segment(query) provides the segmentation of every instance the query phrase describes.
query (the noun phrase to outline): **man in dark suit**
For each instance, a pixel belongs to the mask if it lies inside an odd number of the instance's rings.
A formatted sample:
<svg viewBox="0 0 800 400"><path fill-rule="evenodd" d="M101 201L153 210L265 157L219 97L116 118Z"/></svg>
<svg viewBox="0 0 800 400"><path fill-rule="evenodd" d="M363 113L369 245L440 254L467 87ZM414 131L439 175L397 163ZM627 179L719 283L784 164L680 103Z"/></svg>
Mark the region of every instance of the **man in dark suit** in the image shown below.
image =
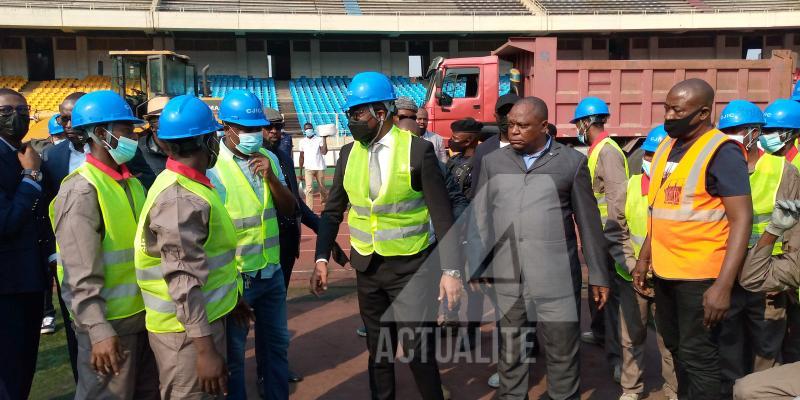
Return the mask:
<svg viewBox="0 0 800 400"><path fill-rule="evenodd" d="M43 247L47 239L40 222L47 219L36 218L46 212L47 204L42 199L40 157L29 143L21 143L29 128L30 109L22 95L10 89L0 89L0 257L3 261L0 270L0 313L4 321L0 324L0 399L26 399L29 394L35 370L43 311L43 294L47 278L47 262Z"/></svg>
<svg viewBox="0 0 800 400"><path fill-rule="evenodd" d="M447 295L448 304L454 308L462 291L459 240L448 233L453 223L451 206L441 169L431 143L393 126L395 92L388 77L376 72L363 72L354 77L348 90L348 125L356 142L344 146L337 163L332 187L321 220L316 249L317 264L310 283L312 292L319 296L327 287L327 261L340 224L349 205L348 219L351 248L351 263L356 270L360 314L367 330L370 387L373 399L395 399L394 350L400 337L421 397L427 400L443 400L443 393L435 353L433 330L438 309L437 286L440 301ZM432 251L431 222L439 245Z"/></svg>
<svg viewBox="0 0 800 400"><path fill-rule="evenodd" d="M586 156L558 143L546 134L548 113L546 104L539 98L531 97L517 101L508 115L508 136L510 145L486 155L482 161L477 192L472 202L475 226L468 230L469 268L474 271L481 266L490 249L494 249L494 257L485 271L476 270L470 276L493 278L502 340L498 367L500 378L499 399L521 399L527 397L529 368L521 343L526 335L526 322L536 320L547 362L548 396L553 399L579 399L579 359L581 267L579 259L575 223L580 234L583 254L589 269L590 296L602 308L608 296L608 272L605 266L606 247L595 198L592 191Z"/></svg>

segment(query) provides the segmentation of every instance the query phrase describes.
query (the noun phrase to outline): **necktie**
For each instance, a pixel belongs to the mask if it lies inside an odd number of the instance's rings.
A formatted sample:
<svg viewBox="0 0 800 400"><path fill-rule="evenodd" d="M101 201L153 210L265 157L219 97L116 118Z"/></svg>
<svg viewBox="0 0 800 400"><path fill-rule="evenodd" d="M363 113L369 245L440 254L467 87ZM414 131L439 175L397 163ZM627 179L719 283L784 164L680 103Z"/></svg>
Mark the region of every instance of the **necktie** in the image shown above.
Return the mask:
<svg viewBox="0 0 800 400"><path fill-rule="evenodd" d="M370 184L370 198L373 200L377 198L382 184L380 164L378 158L378 151L380 148L381 144L377 143L374 143L370 152L369 170L370 178L369 182Z"/></svg>

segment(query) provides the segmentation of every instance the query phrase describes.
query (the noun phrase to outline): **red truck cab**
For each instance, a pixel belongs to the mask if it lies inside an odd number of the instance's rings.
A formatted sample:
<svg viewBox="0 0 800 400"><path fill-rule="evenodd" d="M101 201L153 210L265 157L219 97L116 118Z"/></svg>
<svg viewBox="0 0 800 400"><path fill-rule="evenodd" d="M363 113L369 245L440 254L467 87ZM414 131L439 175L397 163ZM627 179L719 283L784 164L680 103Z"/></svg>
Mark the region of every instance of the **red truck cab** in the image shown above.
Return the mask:
<svg viewBox="0 0 800 400"><path fill-rule="evenodd" d="M427 77L429 81L424 107L429 112L429 129L448 139L451 135L450 124L454 121L469 117L485 123L494 123L494 106L498 98L499 88L499 60L497 56L487 56L485 57L475 57L448 59L440 57L434 59L428 70Z"/></svg>

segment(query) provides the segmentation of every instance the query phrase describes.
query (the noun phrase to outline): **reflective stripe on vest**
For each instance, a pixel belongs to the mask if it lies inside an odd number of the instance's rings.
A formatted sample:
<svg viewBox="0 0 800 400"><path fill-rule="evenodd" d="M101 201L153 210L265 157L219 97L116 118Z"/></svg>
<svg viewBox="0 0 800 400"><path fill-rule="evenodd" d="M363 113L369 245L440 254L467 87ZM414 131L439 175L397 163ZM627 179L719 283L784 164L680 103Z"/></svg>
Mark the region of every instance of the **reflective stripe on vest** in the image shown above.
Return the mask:
<svg viewBox="0 0 800 400"><path fill-rule="evenodd" d="M638 259L643 244L647 234L647 225L648 209L647 196L642 194L642 174L638 174L630 178L627 185L627 191L625 209L625 215L630 234L631 245L634 251L634 258ZM632 281L632 278L626 267L616 265L618 274L627 281Z"/></svg>
<svg viewBox="0 0 800 400"><path fill-rule="evenodd" d="M384 256L414 255L428 247L430 217L422 193L414 190L411 186L410 156L412 135L395 127L386 135L392 135L393 143L387 150L392 151L388 167L390 172L388 181L383 182L377 198L371 201L369 194L369 149L354 141L345 169L343 184L351 204L348 219L351 246L360 254L368 255L374 252Z"/></svg>
<svg viewBox="0 0 800 400"><path fill-rule="evenodd" d="M655 274L664 279L714 279L718 277L726 250L729 231L729 225L721 198L712 196L706 190L706 170L718 147L730 139L718 130L712 129L704 134L694 142L668 177L664 177L669 154L675 143L675 139L667 138L659 145L654 156L648 202L650 209L648 231L651 237L652 263ZM744 148L737 142L743 154Z"/></svg>
<svg viewBox="0 0 800 400"><path fill-rule="evenodd" d="M147 253L144 230L149 228L149 212L161 193L171 186L177 184L196 195L208 203L210 208L207 240L203 245L206 256L208 271L207 280L201 289L206 302L205 306L208 321L212 322L224 316L234 308L242 288L242 281L236 267L235 250L237 242L236 231L228 213L214 190L170 170L164 170L156 179L147 196L136 232L135 264L137 282L142 291L146 313L146 325L148 330L155 333L180 332L185 330L183 325L177 320L174 303L168 292L168 287L162 273L160 255L152 256Z"/></svg>
<svg viewBox="0 0 800 400"><path fill-rule="evenodd" d="M614 140L609 137L606 137L597 144L593 149L588 159L588 166L590 173L593 188L595 185L596 169L600 154L604 146L608 145L620 153L624 162L626 179L629 175L627 160L624 153ZM608 206L605 193L594 192L600 213L602 226L605 227L608 216Z"/></svg>
<svg viewBox="0 0 800 400"><path fill-rule="evenodd" d="M145 189L137 178L126 179L124 183L118 182L90 163L84 163L63 180L66 181L78 175L84 178L95 188L103 224L102 252L104 281L100 294L105 302L105 316L108 321L125 318L143 311L144 307L141 291L136 283L133 245L138 217L145 201ZM60 247L57 242L57 275L59 284L62 288L62 295L68 304L72 299L70 286L63 286L64 276L70 274L70 269L64 270L59 252ZM55 198L50 205L50 219L55 230ZM129 189L131 202L122 184L126 184Z"/></svg>
<svg viewBox="0 0 800 400"><path fill-rule="evenodd" d="M749 178L751 188L753 208L753 223L748 247L752 248L756 243L764 232L770 220L783 174L785 158L765 153L757 161L754 171ZM782 254L782 237L775 242L772 253L774 255Z"/></svg>
<svg viewBox="0 0 800 400"><path fill-rule="evenodd" d="M260 270L270 264L278 264L280 260L279 231L276 211L267 181L262 179L264 199L258 199L254 190L229 151L221 151L215 170L222 184L226 190L225 206L232 220L236 230L237 240L236 254L237 268L243 272L248 272ZM261 148L259 153L271 160L271 167L276 175L280 174L279 167L268 154L266 149Z"/></svg>

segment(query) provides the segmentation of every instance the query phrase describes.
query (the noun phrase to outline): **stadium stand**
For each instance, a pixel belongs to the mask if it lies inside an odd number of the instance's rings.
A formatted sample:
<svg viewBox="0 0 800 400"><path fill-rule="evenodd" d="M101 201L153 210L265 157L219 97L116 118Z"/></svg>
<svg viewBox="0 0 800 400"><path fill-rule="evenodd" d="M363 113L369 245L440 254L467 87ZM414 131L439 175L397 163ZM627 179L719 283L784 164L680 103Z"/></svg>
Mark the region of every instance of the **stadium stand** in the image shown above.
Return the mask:
<svg viewBox="0 0 800 400"><path fill-rule="evenodd" d="M440 0L433 2L425 0L358 0L358 5L363 14L440 14L444 15L457 14L503 15L530 15L531 11L518 0Z"/></svg>
<svg viewBox="0 0 800 400"><path fill-rule="evenodd" d="M358 0L343 0L344 7L346 11L347 14L354 15L360 15L363 13L362 12L358 3Z"/></svg>
<svg viewBox="0 0 800 400"><path fill-rule="evenodd" d="M16 91L20 91L25 84L28 83L26 79L20 76L0 76L0 88L9 88Z"/></svg>
<svg viewBox="0 0 800 400"><path fill-rule="evenodd" d="M693 0L693 5L700 10L712 12L723 11L766 11L789 10L796 10L800 9L800 3L796 0L752 0L748 1L730 0Z"/></svg>
<svg viewBox="0 0 800 400"><path fill-rule="evenodd" d="M344 107L346 96L346 89L351 79L346 77L333 77L311 78L302 77L289 82L289 89L294 103L300 127L308 121L315 126L323 124L336 124L340 133L349 134L346 115L344 113ZM413 99L419 105L423 103L426 90L423 84L412 82L406 77L390 77L398 96L407 96Z"/></svg>
<svg viewBox="0 0 800 400"><path fill-rule="evenodd" d="M230 12L261 12L284 13L312 13L345 14L345 6L341 0L161 0L158 9L168 11L203 11Z"/></svg>
<svg viewBox="0 0 800 400"><path fill-rule="evenodd" d="M27 97L28 101L34 111L57 111L59 105L65 97L74 92L82 91L87 92L111 88L110 78L103 76L89 76L80 80L71 78L45 81L40 82Z"/></svg>
<svg viewBox="0 0 800 400"><path fill-rule="evenodd" d="M132 10L149 10L152 4L152 0L87 0L65 1L24 0L5 0L3 3L4 6L15 6L31 8L70 8L93 9L109 9Z"/></svg>
<svg viewBox="0 0 800 400"><path fill-rule="evenodd" d="M607 14L628 13L632 14L649 13L658 13L695 11L695 9L689 1L681 0L539 0L539 4L545 9L547 14Z"/></svg>
<svg viewBox="0 0 800 400"><path fill-rule="evenodd" d="M229 91L237 89L245 89L254 93L261 101L264 106L279 110L277 93L274 79L270 78L244 78L232 75L211 75L209 78L210 97L221 98Z"/></svg>

